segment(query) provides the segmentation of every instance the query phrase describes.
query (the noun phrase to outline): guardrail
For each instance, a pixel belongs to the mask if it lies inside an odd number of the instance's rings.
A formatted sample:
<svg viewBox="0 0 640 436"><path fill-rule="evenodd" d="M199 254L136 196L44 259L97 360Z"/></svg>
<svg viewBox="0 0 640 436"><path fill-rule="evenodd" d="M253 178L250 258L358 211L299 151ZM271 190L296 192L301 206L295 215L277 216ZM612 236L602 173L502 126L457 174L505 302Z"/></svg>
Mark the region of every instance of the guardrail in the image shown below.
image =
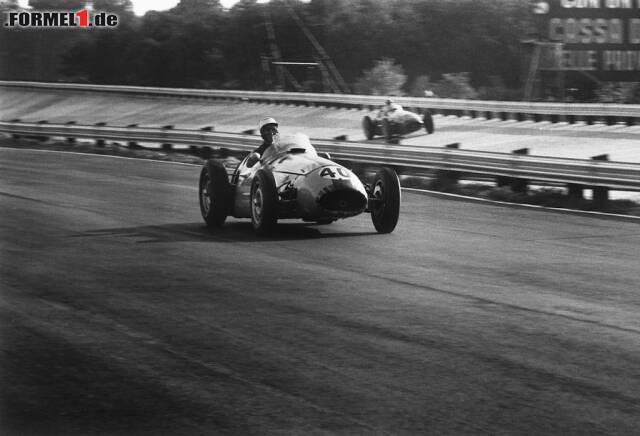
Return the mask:
<svg viewBox="0 0 640 436"><path fill-rule="evenodd" d="M491 176L504 179L513 186L525 186L530 181L548 182L568 185L570 196L573 200L582 199L582 188L593 188L597 208L606 209L609 189L635 191L640 190L640 163L609 162L604 155L587 160L533 156L522 153L511 154L463 150L451 147L439 148L431 147L364 143L347 141L313 140L315 147L322 152L328 152L334 160L353 166L381 165L394 167L400 174L418 176L439 176L456 182L461 173ZM168 128L120 127L113 126L9 122L0 122L0 131L17 137L24 136L46 139L53 137L59 137L71 139L84 138L92 139L102 143L106 140L123 141L133 147L139 147L138 143L163 144L163 148L170 149L175 144L190 147L194 151L214 148L248 152L255 149L261 141L258 136L252 135L216 132L201 130L187 130Z"/></svg>
<svg viewBox="0 0 640 436"><path fill-rule="evenodd" d="M609 104L565 103L509 102L405 97L394 97L394 101L417 112L427 111L449 115L491 118L522 121L526 120L575 123L580 121L589 124L603 122L610 125L621 123L628 125L640 124L640 105ZM274 102L286 104L315 105L334 107L374 108L382 105L386 97L380 96L285 92L193 89L80 84L9 81L0 81L0 87L86 92L105 92L144 96L201 98L240 100L254 102Z"/></svg>

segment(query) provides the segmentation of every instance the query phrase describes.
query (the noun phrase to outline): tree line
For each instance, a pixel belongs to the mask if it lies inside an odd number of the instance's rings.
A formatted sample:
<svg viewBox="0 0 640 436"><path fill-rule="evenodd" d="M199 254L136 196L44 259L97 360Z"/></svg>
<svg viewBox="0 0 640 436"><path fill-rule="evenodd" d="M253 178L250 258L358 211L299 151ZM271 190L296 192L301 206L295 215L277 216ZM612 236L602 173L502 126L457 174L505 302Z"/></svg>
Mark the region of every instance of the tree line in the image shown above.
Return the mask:
<svg viewBox="0 0 640 436"><path fill-rule="evenodd" d="M115 29L30 29L0 28L0 77L5 80L61 81L145 86L261 90L285 86L285 90L324 91L330 70L325 67L333 65L351 92L389 94L424 95L425 90L436 90L444 97L470 97L504 99L521 97L527 58L522 43L532 29L530 5L523 0L312 0L305 2L294 0L273 0L266 4L253 0L241 0L229 9L223 8L218 0L183 0L170 11L151 11L140 17L133 14L130 0L94 0L93 10L119 14L119 26ZM78 10L84 7L83 0L30 0L30 6L36 10ZM1 4L2 12L17 7L15 0ZM283 67L272 62L297 62Z"/></svg>

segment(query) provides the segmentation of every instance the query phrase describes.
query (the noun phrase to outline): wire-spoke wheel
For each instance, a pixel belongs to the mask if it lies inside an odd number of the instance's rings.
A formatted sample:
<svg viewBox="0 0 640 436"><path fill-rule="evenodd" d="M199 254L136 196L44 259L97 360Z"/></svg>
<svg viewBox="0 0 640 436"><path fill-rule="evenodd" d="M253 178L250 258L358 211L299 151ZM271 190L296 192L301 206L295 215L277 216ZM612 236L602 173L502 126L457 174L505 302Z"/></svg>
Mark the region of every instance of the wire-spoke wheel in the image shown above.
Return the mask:
<svg viewBox="0 0 640 436"><path fill-rule="evenodd" d="M383 167L376 173L372 187L371 196L374 200L371 209L371 216L374 226L379 233L391 233L395 228L399 218L401 198L401 190L399 180L396 172L392 169L387 167Z"/></svg>
<svg viewBox="0 0 640 436"><path fill-rule="evenodd" d="M251 203L252 203L252 216L257 225L260 225L263 217L263 201L262 186L260 182L255 183L255 188Z"/></svg>
<svg viewBox="0 0 640 436"><path fill-rule="evenodd" d="M199 200L201 213L208 226L212 227L221 226L229 213L231 204L231 189L225 167L219 162L214 160L208 160L203 167L201 171L199 183Z"/></svg>
<svg viewBox="0 0 640 436"><path fill-rule="evenodd" d="M211 199L209 189L210 184L211 180L209 173L204 167L201 174L200 182L200 186L199 193L200 200L201 210L203 217L209 215L211 208Z"/></svg>
<svg viewBox="0 0 640 436"><path fill-rule="evenodd" d="M272 230L277 221L277 194L273 175L262 169L256 173L252 184L250 201L251 203L251 214L253 229L259 234L266 234Z"/></svg>

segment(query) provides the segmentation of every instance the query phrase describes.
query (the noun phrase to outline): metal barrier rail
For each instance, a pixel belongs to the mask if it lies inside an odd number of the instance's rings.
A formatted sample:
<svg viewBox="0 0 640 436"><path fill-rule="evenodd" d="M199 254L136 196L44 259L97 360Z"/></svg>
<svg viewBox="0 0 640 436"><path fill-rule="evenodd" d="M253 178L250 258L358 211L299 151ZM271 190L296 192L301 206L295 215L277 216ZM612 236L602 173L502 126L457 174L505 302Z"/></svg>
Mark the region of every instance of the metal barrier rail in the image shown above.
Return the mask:
<svg viewBox="0 0 640 436"><path fill-rule="evenodd" d="M428 111L449 115L509 119L521 121L531 119L535 121L547 120L552 122L565 121L571 123L578 121L590 123L598 121L614 124L622 122L628 125L640 124L640 105L612 104L562 103L513 102L468 100L432 98L394 97L394 101L417 111ZM9 81L0 81L0 87L55 90L60 91L83 91L121 93L133 95L145 95L169 97L184 97L276 102L296 104L348 107L373 108L381 105L386 97L380 96L310 93L196 89L80 84Z"/></svg>
<svg viewBox="0 0 640 436"><path fill-rule="evenodd" d="M570 159L429 147L362 143L346 141L312 140L318 151L329 152L334 160L355 164L364 164L392 166L405 175L429 175L436 169L494 176L501 176L539 181L571 184L622 190L640 190L640 164L595 160ZM130 143L145 142L163 144L179 144L193 147L222 148L243 151L252 151L261 141L257 136L240 134L188 130L134 127L94 126L67 124L0 122L0 132L21 136L79 138L122 141Z"/></svg>

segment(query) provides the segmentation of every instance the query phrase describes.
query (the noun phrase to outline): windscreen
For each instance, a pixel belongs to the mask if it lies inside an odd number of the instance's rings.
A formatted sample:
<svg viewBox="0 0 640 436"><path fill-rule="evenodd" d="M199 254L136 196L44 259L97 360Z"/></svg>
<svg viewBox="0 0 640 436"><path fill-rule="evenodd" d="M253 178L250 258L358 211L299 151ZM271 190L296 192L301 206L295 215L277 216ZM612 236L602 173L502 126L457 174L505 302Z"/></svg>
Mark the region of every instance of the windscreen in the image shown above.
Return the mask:
<svg viewBox="0 0 640 436"><path fill-rule="evenodd" d="M266 159L284 153L304 153L310 155L317 156L317 152L311 143L309 137L304 134L296 134L294 135L280 136L273 145L274 146L268 148L264 156Z"/></svg>

